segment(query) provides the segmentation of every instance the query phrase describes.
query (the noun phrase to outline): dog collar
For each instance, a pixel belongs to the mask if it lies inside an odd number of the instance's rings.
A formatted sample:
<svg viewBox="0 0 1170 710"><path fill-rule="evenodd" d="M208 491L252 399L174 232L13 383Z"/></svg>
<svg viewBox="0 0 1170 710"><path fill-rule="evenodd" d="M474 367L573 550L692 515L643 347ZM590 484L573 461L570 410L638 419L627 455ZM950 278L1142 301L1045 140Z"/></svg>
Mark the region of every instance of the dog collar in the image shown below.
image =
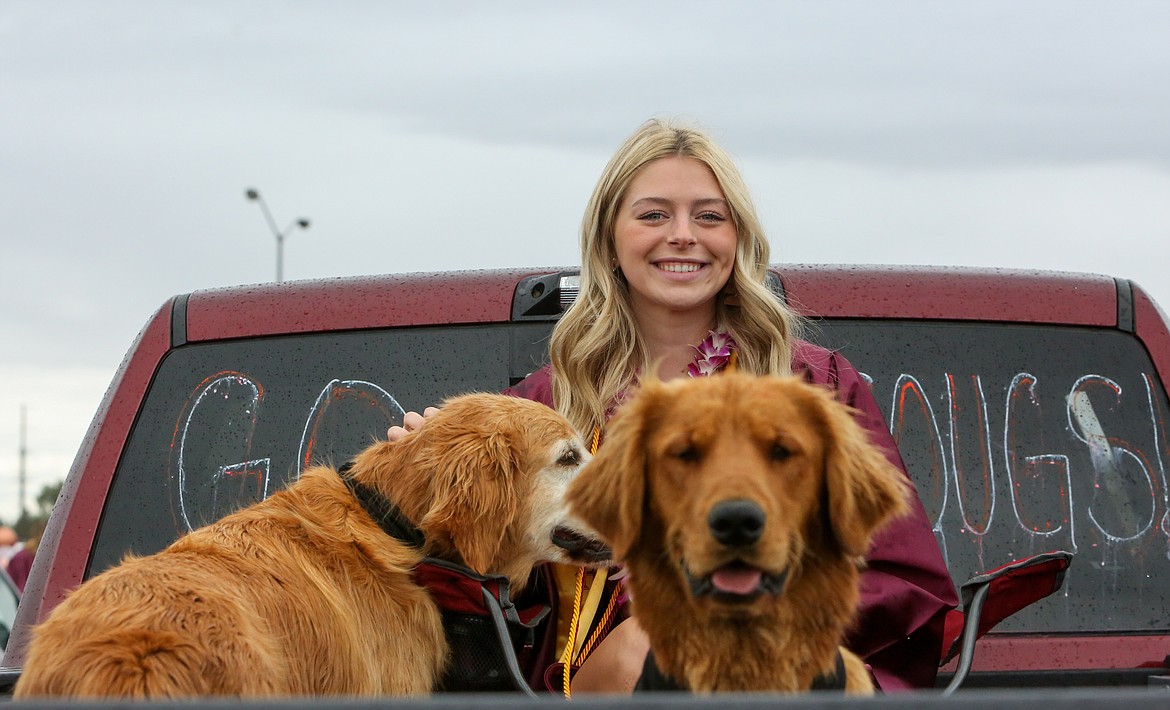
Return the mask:
<svg viewBox="0 0 1170 710"><path fill-rule="evenodd" d="M540 603L517 607L511 598L510 584L506 578L493 575L481 575L462 564L426 556L415 569L412 575L418 583L426 588L444 613L456 612L484 616L487 612L482 595L485 590L500 609L507 622L533 628L550 612L550 607ZM363 509L389 536L421 550L424 545L425 539L421 530L407 519L396 506L375 490L353 479L349 474L353 464L349 462L340 468L338 473Z"/></svg>
<svg viewBox="0 0 1170 710"><path fill-rule="evenodd" d="M686 692L688 689L671 676L661 671L657 664L652 649L648 653L644 662L642 674L639 678L635 687L635 692L662 691ZM846 675L844 660L839 650L835 653L835 664L833 672L819 675L813 680L810 690L815 691L845 691Z"/></svg>
<svg viewBox="0 0 1170 710"><path fill-rule="evenodd" d="M426 540L421 530L405 517L399 509L385 497L372 488L356 480L350 475L353 465L352 461L342 466L338 471L339 476L366 513L375 521L384 532L396 539L421 550Z"/></svg>

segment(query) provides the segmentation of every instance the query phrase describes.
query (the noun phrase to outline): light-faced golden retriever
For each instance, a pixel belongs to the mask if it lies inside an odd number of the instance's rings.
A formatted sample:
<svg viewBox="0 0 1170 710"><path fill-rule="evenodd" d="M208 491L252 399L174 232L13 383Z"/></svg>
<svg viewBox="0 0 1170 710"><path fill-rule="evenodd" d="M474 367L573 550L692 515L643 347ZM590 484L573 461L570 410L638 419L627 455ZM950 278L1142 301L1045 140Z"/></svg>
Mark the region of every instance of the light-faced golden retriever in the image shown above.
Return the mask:
<svg viewBox="0 0 1170 710"><path fill-rule="evenodd" d="M545 405L500 395L473 394L452 399L418 431L395 443L377 442L355 458L348 476L399 510L426 538L423 550L407 545L384 532L333 467L314 467L284 491L189 534L156 555L132 558L81 585L39 626L15 693L16 697L141 697L348 695L416 695L430 693L443 672L449 652L438 607L411 575L424 555L462 563L478 573L506 576L516 592L526 583L535 564L544 561L572 562L571 556L551 541L555 534L570 541L593 534L568 518L564 490L590 456L569 423Z"/></svg>
<svg viewBox="0 0 1170 710"><path fill-rule="evenodd" d="M612 545L614 557L627 565L633 614L647 633L658 668L683 688L693 691L809 691L816 677L835 675L840 651L847 693L872 693L872 682L862 660L840 646L859 602L859 568L875 530L906 510L906 480L867 439L866 432L828 390L795 379L730 373L703 378L647 383L612 419L598 454L569 488L570 508Z"/></svg>

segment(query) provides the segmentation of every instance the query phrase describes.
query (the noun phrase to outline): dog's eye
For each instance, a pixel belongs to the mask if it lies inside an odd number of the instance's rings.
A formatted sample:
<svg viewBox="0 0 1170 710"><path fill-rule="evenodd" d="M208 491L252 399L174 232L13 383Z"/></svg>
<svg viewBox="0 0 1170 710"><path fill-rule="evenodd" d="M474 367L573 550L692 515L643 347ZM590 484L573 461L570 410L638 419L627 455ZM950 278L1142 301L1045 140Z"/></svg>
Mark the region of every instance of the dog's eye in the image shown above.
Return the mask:
<svg viewBox="0 0 1170 710"><path fill-rule="evenodd" d="M686 446L675 455L682 461L688 463L694 463L699 461L700 455L698 449L693 446Z"/></svg>
<svg viewBox="0 0 1170 710"><path fill-rule="evenodd" d="M572 466L576 466L580 461L579 453L574 449L570 449L561 455L557 462L558 465L567 467Z"/></svg>
<svg viewBox="0 0 1170 710"><path fill-rule="evenodd" d="M781 462L789 458L792 453L785 446L779 443L773 443L770 455L773 461Z"/></svg>

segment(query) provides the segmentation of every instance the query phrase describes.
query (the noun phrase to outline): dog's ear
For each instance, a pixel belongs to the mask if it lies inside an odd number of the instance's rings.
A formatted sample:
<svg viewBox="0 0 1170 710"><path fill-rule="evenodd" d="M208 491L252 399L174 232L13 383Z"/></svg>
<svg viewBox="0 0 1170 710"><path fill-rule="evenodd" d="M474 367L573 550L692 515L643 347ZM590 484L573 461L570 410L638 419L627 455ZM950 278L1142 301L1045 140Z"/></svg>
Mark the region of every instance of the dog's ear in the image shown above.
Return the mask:
<svg viewBox="0 0 1170 710"><path fill-rule="evenodd" d="M645 447L645 437L652 423L657 383L646 383L638 394L615 415L606 429L604 440L597 453L572 482L566 495L572 512L597 531L613 550L615 559L624 560L639 541L642 527L648 462Z"/></svg>
<svg viewBox="0 0 1170 710"><path fill-rule="evenodd" d="M518 511L517 478L520 474L520 466L506 431L488 433L463 431L451 437L442 437L441 444L431 448L423 468L430 473L431 505L419 523L421 528L447 538L468 567L480 574L488 574L499 556L507 531L511 528Z"/></svg>
<svg viewBox="0 0 1170 710"><path fill-rule="evenodd" d="M829 429L824 473L828 498L827 506L830 528L841 551L849 556L864 556L873 536L886 522L907 512L908 482L898 469L889 462L881 450L870 442L864 428L854 420L851 410L828 395L822 399L825 418Z"/></svg>

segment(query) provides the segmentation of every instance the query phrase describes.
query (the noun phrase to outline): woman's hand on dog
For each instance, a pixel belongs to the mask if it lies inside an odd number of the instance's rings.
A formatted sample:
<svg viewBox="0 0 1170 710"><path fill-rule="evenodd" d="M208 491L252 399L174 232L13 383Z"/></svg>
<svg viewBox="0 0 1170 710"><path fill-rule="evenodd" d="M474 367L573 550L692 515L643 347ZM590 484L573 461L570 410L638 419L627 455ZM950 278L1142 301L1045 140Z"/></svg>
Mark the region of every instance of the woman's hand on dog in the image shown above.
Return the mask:
<svg viewBox="0 0 1170 710"><path fill-rule="evenodd" d="M399 440L422 427L425 423L427 419L431 417L440 410L435 407L427 407L422 414L413 411L405 412L402 426L391 426L387 432L387 438L391 443Z"/></svg>

